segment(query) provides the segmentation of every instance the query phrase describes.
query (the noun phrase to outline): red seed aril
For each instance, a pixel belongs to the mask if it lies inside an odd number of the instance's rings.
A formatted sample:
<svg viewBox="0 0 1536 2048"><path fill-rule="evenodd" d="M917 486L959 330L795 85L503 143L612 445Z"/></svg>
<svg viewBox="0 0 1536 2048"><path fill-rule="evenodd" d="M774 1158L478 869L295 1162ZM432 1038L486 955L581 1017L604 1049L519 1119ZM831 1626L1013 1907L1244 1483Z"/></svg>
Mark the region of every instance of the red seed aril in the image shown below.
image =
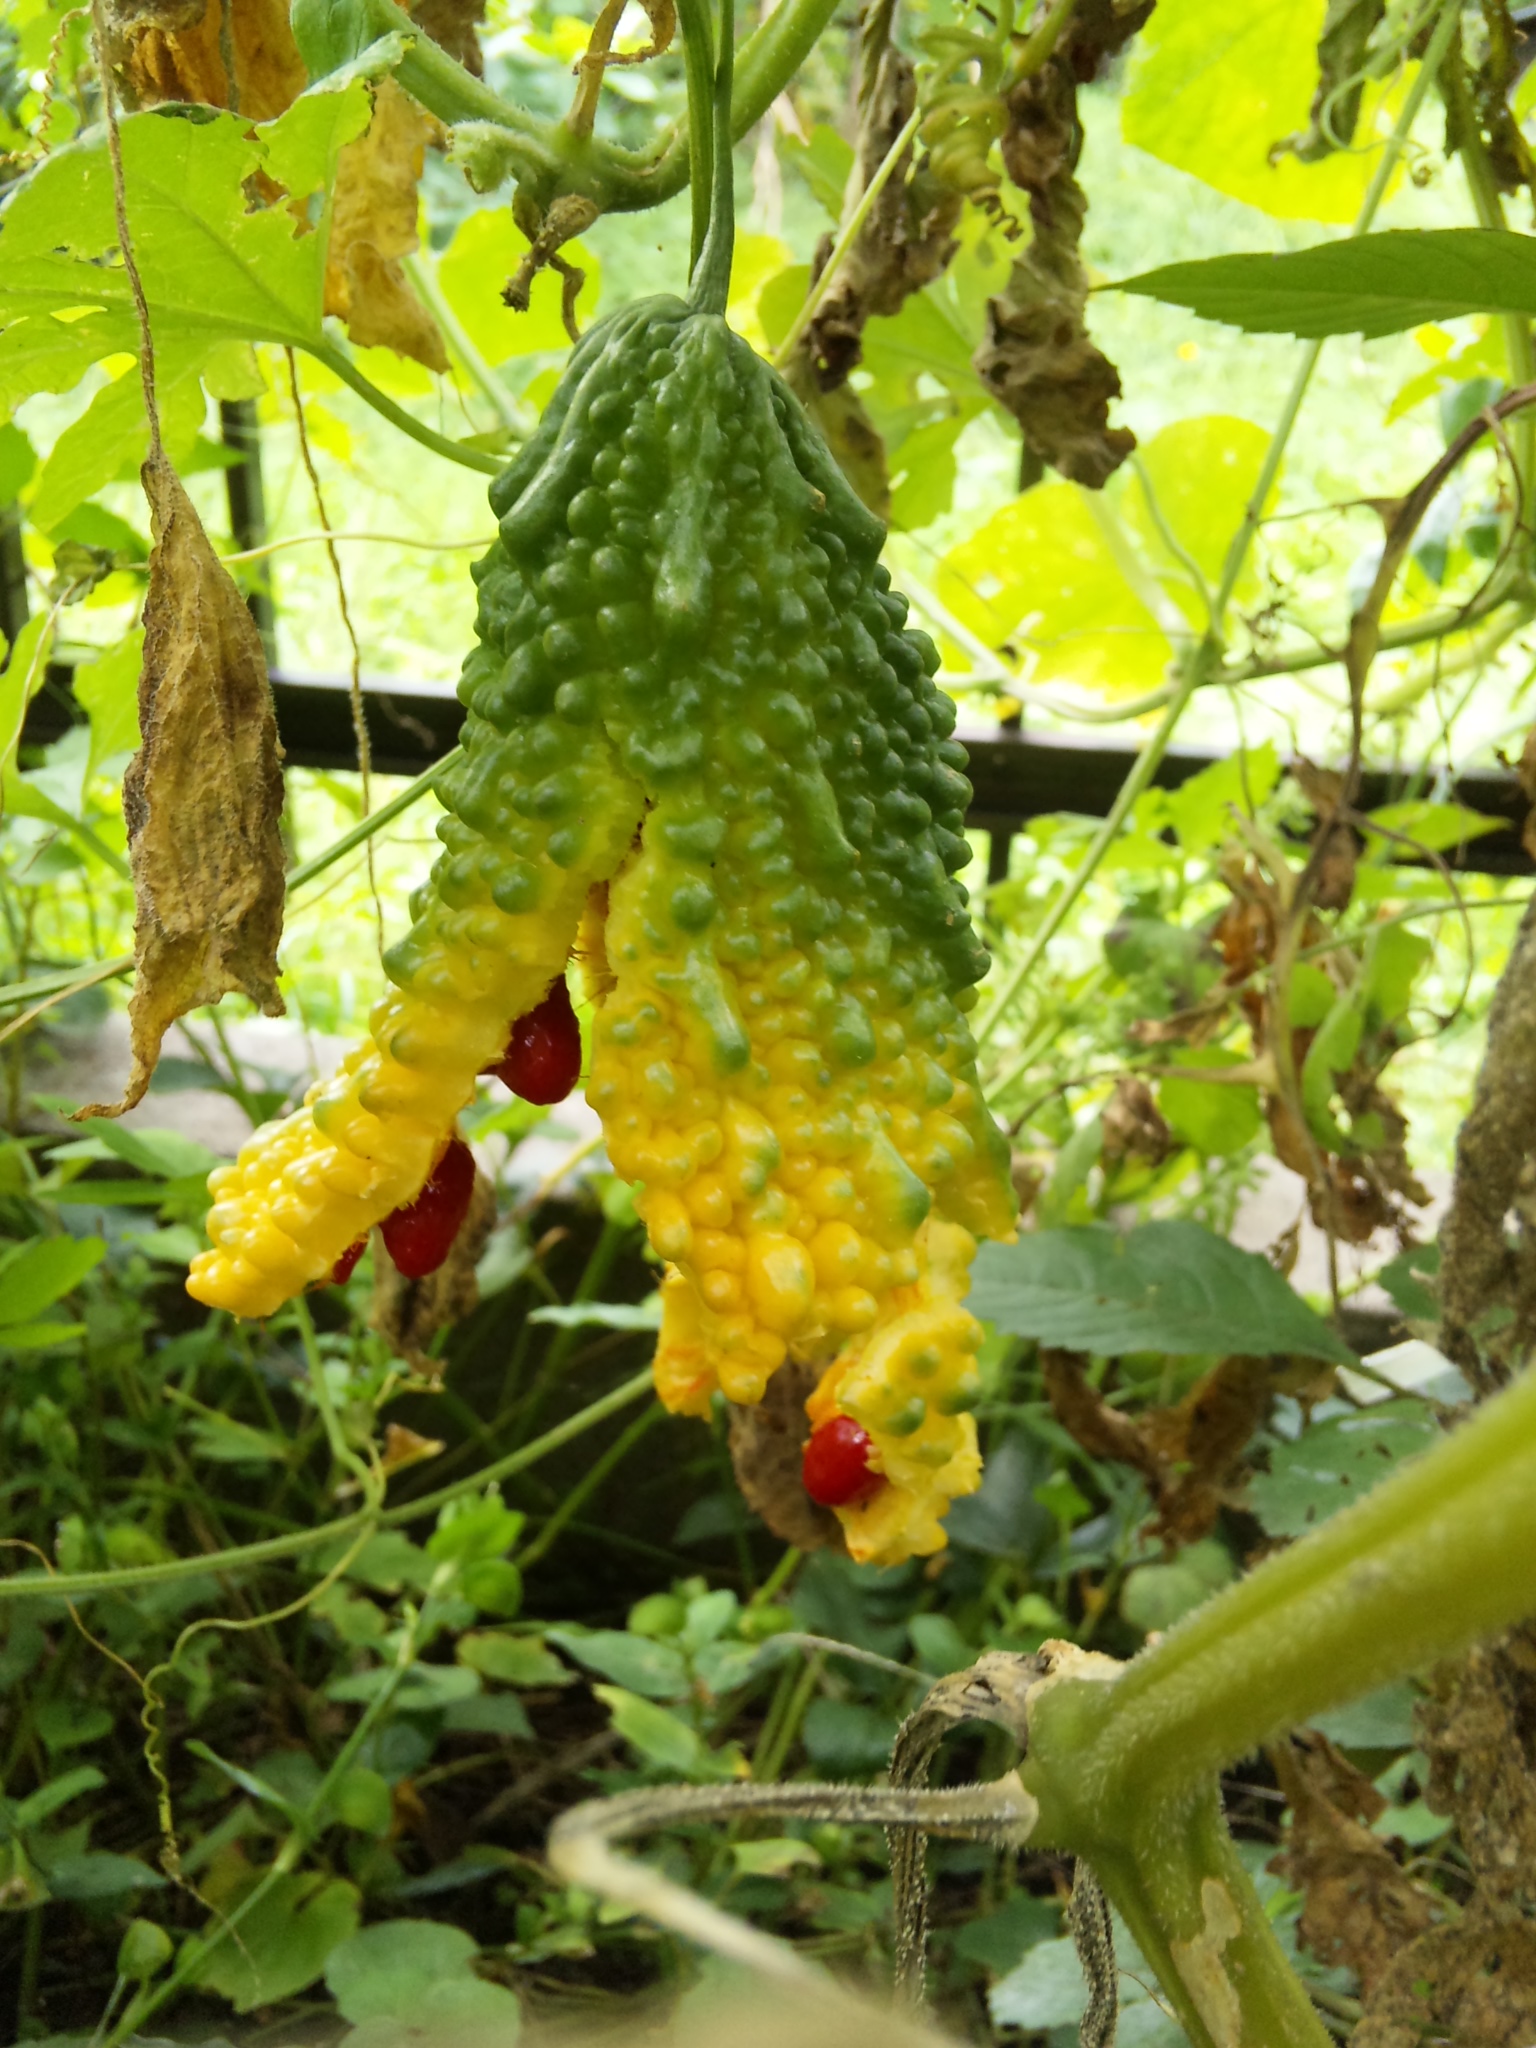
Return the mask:
<svg viewBox="0 0 1536 2048"><path fill-rule="evenodd" d="M543 1001L514 1022L504 1055L486 1071L503 1081L510 1091L532 1104L546 1105L565 1100L578 1079L581 1065L581 1039L566 980L558 976Z"/></svg>
<svg viewBox="0 0 1536 2048"><path fill-rule="evenodd" d="M870 1468L869 1458L872 1447L869 1433L850 1417L838 1415L815 1430L804 1448L802 1468L803 1485L811 1499L824 1507L845 1507L870 1495L885 1483L883 1476Z"/></svg>
<svg viewBox="0 0 1536 2048"><path fill-rule="evenodd" d="M332 1270L328 1284L339 1286L345 1283L350 1277L367 1247L367 1238L366 1234L353 1243L339 1258Z"/></svg>
<svg viewBox="0 0 1536 2048"><path fill-rule="evenodd" d="M392 1261L403 1276L413 1279L424 1278L442 1265L464 1221L474 1190L475 1165L472 1153L463 1140L456 1137L451 1139L414 1201L395 1210L379 1227Z"/></svg>

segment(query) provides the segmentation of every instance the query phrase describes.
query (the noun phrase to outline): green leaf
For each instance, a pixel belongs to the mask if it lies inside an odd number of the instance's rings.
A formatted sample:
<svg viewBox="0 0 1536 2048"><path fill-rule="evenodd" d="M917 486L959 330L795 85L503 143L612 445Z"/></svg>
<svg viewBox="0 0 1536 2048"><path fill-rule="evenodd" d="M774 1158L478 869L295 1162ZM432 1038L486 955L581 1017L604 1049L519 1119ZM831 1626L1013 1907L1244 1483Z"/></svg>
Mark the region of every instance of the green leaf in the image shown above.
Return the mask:
<svg viewBox="0 0 1536 2048"><path fill-rule="evenodd" d="M548 1629L547 1637L580 1663L629 1689L654 1699L673 1700L686 1698L690 1690L689 1670L681 1651L671 1645L622 1631L602 1630L584 1634L574 1629Z"/></svg>
<svg viewBox="0 0 1536 2048"><path fill-rule="evenodd" d="M1401 924L1389 924L1378 927L1371 935L1361 977L1367 1025L1377 1030L1400 1019L1407 1009L1415 981L1434 954L1431 940Z"/></svg>
<svg viewBox="0 0 1536 2048"><path fill-rule="evenodd" d="M320 187L341 146L361 132L369 118L368 94L360 83L343 92L304 97L276 121L257 129L237 115L170 107L129 115L120 125L127 207L135 254L158 341L205 336L209 345L234 338L308 347L320 339L328 220L315 226L295 218L291 205ZM117 248L110 163L104 138L56 151L42 163L5 210L6 268L0 282L0 313L10 316L95 307L107 313L132 312L126 273L99 260ZM286 198L252 208L246 183L259 170L291 183Z"/></svg>
<svg viewBox="0 0 1536 2048"><path fill-rule="evenodd" d="M449 1562L470 1563L501 1558L516 1541L526 1519L522 1512L507 1509L494 1489L476 1499L463 1498L449 1503L441 1512L438 1524L425 1546L427 1556L436 1564Z"/></svg>
<svg viewBox="0 0 1536 2048"><path fill-rule="evenodd" d="M1188 1545L1172 1563L1151 1563L1134 1568L1125 1579L1120 1598L1120 1611L1125 1620L1143 1633L1168 1629L1234 1578L1234 1566L1224 1545L1212 1538Z"/></svg>
<svg viewBox="0 0 1536 2048"><path fill-rule="evenodd" d="M1281 762L1273 742L1266 741L1204 767L1176 790L1163 794L1162 811L1187 853L1198 853L1220 845L1233 832L1233 813L1251 817L1274 790L1281 775Z"/></svg>
<svg viewBox="0 0 1536 2048"><path fill-rule="evenodd" d="M10 1250L0 1261L0 1326L29 1323L76 1287L105 1257L106 1247L103 1239L60 1236L31 1240Z"/></svg>
<svg viewBox="0 0 1536 2048"><path fill-rule="evenodd" d="M70 683L76 699L90 719L90 764L92 772L108 756L136 749L140 739L137 692L142 659L143 631L137 628L130 631L115 647L91 660L76 665Z"/></svg>
<svg viewBox="0 0 1536 2048"><path fill-rule="evenodd" d="M1280 255L1232 254L1198 262L1165 266L1122 281L1114 288L1187 307L1199 315L1253 332L1275 332L1310 338L1356 333L1369 338L1402 332L1422 324L1478 313L1536 314L1536 241L1505 230L1465 229L1393 230Z"/></svg>
<svg viewBox="0 0 1536 2048"><path fill-rule="evenodd" d="M969 1305L974 1313L1017 1336L1093 1353L1152 1351L1180 1355L1212 1353L1300 1354L1352 1365L1355 1356L1261 1255L1242 1250L1190 1220L1150 1222L1122 1236L1104 1224L1027 1233L1015 1245L986 1244L977 1257Z"/></svg>
<svg viewBox="0 0 1536 2048"><path fill-rule="evenodd" d="M239 1923L238 1939L224 1938L195 1967L191 1981L228 1999L242 2014L301 1992L321 1975L333 1951L357 1932L361 1900L355 1885L319 1873L281 1874ZM217 1902L226 1915L238 1899L224 1894ZM217 1919L204 1930L204 1941L220 1931ZM253 1889L257 1879L253 1878L240 1895Z"/></svg>
<svg viewBox="0 0 1536 2048"><path fill-rule="evenodd" d="M110 1734L113 1724L112 1714L104 1706L67 1700L56 1700L39 1705L33 1713L33 1726L51 1756L72 1748L88 1745Z"/></svg>
<svg viewBox="0 0 1536 2048"><path fill-rule="evenodd" d="M86 499L128 469L136 469L148 453L148 427L138 369L135 364L97 391L85 413L59 436L41 470L28 514L43 532L52 532ZM195 335L188 340L177 337L156 345L156 389L164 436L174 462L190 447L207 410L199 376L206 345Z"/></svg>
<svg viewBox="0 0 1536 2048"><path fill-rule="evenodd" d="M991 648L1022 639L1036 659L1030 678L1037 683L1062 682L1083 690L1112 695L1153 689L1162 679L1173 650L1160 625L1130 587L1091 494L1068 482L1041 485L1006 505L941 560L936 593L944 605Z"/></svg>
<svg viewBox="0 0 1536 2048"><path fill-rule="evenodd" d="M113 1852L85 1850L53 1858L38 1857L53 1897L82 1904L120 1900L133 1891L163 1888L167 1880L141 1860Z"/></svg>
<svg viewBox="0 0 1536 2048"><path fill-rule="evenodd" d="M1354 220L1378 159L1374 143L1405 86L1400 79L1367 88L1353 150L1307 166L1274 146L1307 127L1317 78L1316 48L1326 0L1251 0L1241 7L1224 0L1162 0L1133 46L1132 73L1120 110L1125 140L1231 196L1279 217L1346 223Z"/></svg>
<svg viewBox="0 0 1536 2048"><path fill-rule="evenodd" d="M1281 1442L1271 1451L1269 1471L1255 1476L1248 1486L1248 1504L1269 1535L1297 1537L1360 1497L1406 1458L1428 1448L1439 1435L1433 1418L1422 1403L1407 1399L1386 1401L1364 1410L1312 1422L1295 1441Z"/></svg>
<svg viewBox="0 0 1536 2048"><path fill-rule="evenodd" d="M54 614L50 612L36 614L21 628L9 650L9 661L0 675L0 774L13 769L28 706L44 681L54 638Z"/></svg>
<svg viewBox="0 0 1536 2048"><path fill-rule="evenodd" d="M840 219L848 176L853 166L854 152L848 141L831 125L819 124L812 128L808 139L804 143L794 136L786 137L780 146L785 159L804 179L814 196L834 223Z"/></svg>
<svg viewBox="0 0 1536 2048"><path fill-rule="evenodd" d="M1138 451L1132 472L1118 493L1125 520L1149 555L1169 570L1188 572L1165 540L1153 512L1153 504L1184 554L1192 558L1210 587L1218 585L1231 537L1255 492L1271 436L1244 418L1205 414L1178 421L1163 429ZM1236 594L1241 597L1258 589L1258 570L1249 566ZM1191 603L1186 606L1192 618L1203 625L1203 614ZM1272 506L1278 493L1277 476L1265 505ZM1274 748L1267 743L1249 758ZM1172 585L1182 604L1184 594Z"/></svg>
<svg viewBox="0 0 1536 2048"><path fill-rule="evenodd" d="M736 1842L731 1845L734 1868L739 1875L779 1877L789 1876L797 1869L820 1869L823 1860L811 1843L793 1838L763 1838L754 1841Z"/></svg>
<svg viewBox="0 0 1536 2048"><path fill-rule="evenodd" d="M13 1808L10 1821L10 1831L19 1835L39 1826L74 1799L107 1783L106 1775L94 1766L85 1765L76 1768L40 1787Z"/></svg>
<svg viewBox="0 0 1536 2048"><path fill-rule="evenodd" d="M593 1694L608 1706L615 1731L646 1761L673 1775L687 1777L717 1777L730 1774L727 1766L710 1752L698 1734L685 1722L665 1708L617 1685L594 1685Z"/></svg>
<svg viewBox="0 0 1536 2048"><path fill-rule="evenodd" d="M24 431L11 421L0 426L0 505L11 505L30 481L36 466L36 457L30 441Z"/></svg>
<svg viewBox="0 0 1536 2048"><path fill-rule="evenodd" d="M355 2024L420 2005L443 1980L465 1976L478 1952L478 1944L464 1930L434 1921L397 1919L356 1932L332 1952L325 1967L325 1981L343 2017Z"/></svg>
<svg viewBox="0 0 1536 2048"><path fill-rule="evenodd" d="M510 1635L499 1631L476 1631L459 1637L454 1649L458 1660L497 1682L524 1687L565 1686L576 1682L575 1674L548 1650L539 1638Z"/></svg>
<svg viewBox="0 0 1536 2048"><path fill-rule="evenodd" d="M528 242L515 225L505 205L473 211L464 217L437 265L437 281L464 330L486 361L494 366L513 358L544 353L564 355L571 346L561 311L563 280L551 269L542 270L533 281L528 313L516 313L503 303L500 290L527 254ZM580 323L585 326L596 311L601 293L601 267L594 255L577 240L565 245L561 253L587 276L578 302Z"/></svg>
<svg viewBox="0 0 1536 2048"><path fill-rule="evenodd" d="M593 1301L542 1306L529 1314L527 1321L562 1328L598 1327L621 1331L655 1331L661 1327L661 1307L659 1295L653 1295L639 1304L618 1304Z"/></svg>
<svg viewBox="0 0 1536 2048"><path fill-rule="evenodd" d="M1160 1078L1157 1088L1158 1107L1174 1136L1207 1157L1229 1157L1243 1150L1257 1134L1263 1122L1257 1088L1251 1084L1180 1078L1176 1075ZM1241 1063L1238 1055L1215 1048L1203 1048L1194 1056L1202 1066L1215 1067Z"/></svg>
<svg viewBox="0 0 1536 2048"><path fill-rule="evenodd" d="M493 1735L501 1738L530 1741L535 1739L535 1732L521 1703L514 1695L504 1693L493 1695L481 1694L453 1702L445 1711L443 1723L445 1732Z"/></svg>
<svg viewBox="0 0 1536 2048"><path fill-rule="evenodd" d="M50 1159L119 1157L149 1177L171 1180L205 1176L220 1163L219 1156L199 1142L179 1132L138 1127L127 1128L111 1119L92 1117L78 1126L83 1138L51 1148Z"/></svg>
<svg viewBox="0 0 1536 2048"><path fill-rule="evenodd" d="M475 1672L458 1666L418 1663L409 1668L394 1691L394 1704L401 1713L429 1713L442 1711L478 1693L480 1680ZM383 1666L333 1679L324 1689L327 1698L337 1702L367 1704L379 1696L394 1680L393 1666Z"/></svg>
<svg viewBox="0 0 1536 2048"><path fill-rule="evenodd" d="M12 1352L42 1350L77 1339L85 1333L86 1326L82 1323L28 1323L0 1326L0 1349Z"/></svg>
<svg viewBox="0 0 1536 2048"><path fill-rule="evenodd" d="M1461 804L1420 799L1386 804L1371 812L1362 827L1373 840L1373 850L1385 852L1394 859L1408 858L1413 849L1384 837L1387 830L1400 835L1418 848L1431 852L1456 849L1480 837L1503 829L1506 821L1481 814Z"/></svg>
<svg viewBox="0 0 1536 2048"><path fill-rule="evenodd" d="M389 1784L378 1772L368 1767L355 1765L345 1773L332 1795L330 1803L338 1819L346 1826L382 1838L389 1832L394 1817Z"/></svg>

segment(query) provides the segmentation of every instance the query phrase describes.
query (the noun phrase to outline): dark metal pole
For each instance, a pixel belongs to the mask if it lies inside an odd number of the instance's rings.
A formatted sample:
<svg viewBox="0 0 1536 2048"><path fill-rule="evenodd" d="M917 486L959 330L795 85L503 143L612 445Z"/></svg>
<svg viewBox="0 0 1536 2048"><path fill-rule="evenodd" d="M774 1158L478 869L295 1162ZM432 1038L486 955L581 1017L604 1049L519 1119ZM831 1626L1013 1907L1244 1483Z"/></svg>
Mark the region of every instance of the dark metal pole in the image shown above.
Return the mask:
<svg viewBox="0 0 1536 2048"><path fill-rule="evenodd" d="M20 507L12 504L0 507L0 630L7 643L13 643L29 616L25 560L22 548Z"/></svg>
<svg viewBox="0 0 1536 2048"><path fill-rule="evenodd" d="M267 538L259 426L255 401L248 399L220 401L221 432L224 445L243 458L225 471L231 535L239 552L264 545ZM261 634L269 667L276 662L275 610L270 562L264 559L248 566L248 607Z"/></svg>

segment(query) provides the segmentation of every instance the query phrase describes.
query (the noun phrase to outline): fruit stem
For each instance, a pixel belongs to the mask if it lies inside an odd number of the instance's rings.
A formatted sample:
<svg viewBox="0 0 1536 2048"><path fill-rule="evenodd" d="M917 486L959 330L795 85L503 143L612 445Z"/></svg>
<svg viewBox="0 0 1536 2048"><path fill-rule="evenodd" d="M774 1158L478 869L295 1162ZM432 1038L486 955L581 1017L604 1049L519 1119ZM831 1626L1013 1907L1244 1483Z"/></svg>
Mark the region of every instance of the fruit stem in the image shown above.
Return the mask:
<svg viewBox="0 0 1536 2048"><path fill-rule="evenodd" d="M734 58L734 0L721 0L719 49L715 69L712 114L712 174L707 233L694 270L690 303L697 312L724 314L727 302L734 244L734 172L731 113ZM707 109L690 105L690 121L702 125Z"/></svg>

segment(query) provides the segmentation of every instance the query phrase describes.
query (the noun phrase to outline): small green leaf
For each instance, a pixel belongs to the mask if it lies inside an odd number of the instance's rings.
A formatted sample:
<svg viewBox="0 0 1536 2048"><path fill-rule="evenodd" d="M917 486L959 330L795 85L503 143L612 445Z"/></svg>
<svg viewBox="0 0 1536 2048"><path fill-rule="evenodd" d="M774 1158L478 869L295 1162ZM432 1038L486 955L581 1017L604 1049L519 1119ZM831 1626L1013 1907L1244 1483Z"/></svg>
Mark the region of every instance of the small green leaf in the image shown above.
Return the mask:
<svg viewBox="0 0 1536 2048"><path fill-rule="evenodd" d="M337 1818L345 1825L381 1839L390 1831L393 1815L391 1793L387 1781L376 1771L364 1766L353 1766L342 1778L330 1799Z"/></svg>
<svg viewBox="0 0 1536 2048"><path fill-rule="evenodd" d="M96 1237L77 1239L62 1235L31 1240L13 1248L0 1260L0 1326L33 1322L45 1310L72 1291L105 1257L105 1241Z"/></svg>
<svg viewBox="0 0 1536 2048"><path fill-rule="evenodd" d="M1181 1355L1236 1352L1264 1355L1297 1353L1353 1365L1355 1356L1261 1255L1244 1251L1191 1220L1154 1221L1122 1236L1104 1224L1035 1231L1011 1246L988 1244L978 1254L969 1304L974 1313L1017 1336L1100 1354L1145 1350Z"/></svg>
<svg viewBox="0 0 1536 2048"><path fill-rule="evenodd" d="M764 1838L753 1841L736 1842L731 1845L734 1867L739 1875L779 1877L791 1875L796 1869L820 1869L823 1860L810 1843L792 1838Z"/></svg>
<svg viewBox="0 0 1536 2048"><path fill-rule="evenodd" d="M1389 1399L1366 1410L1313 1421L1297 1440L1278 1443L1271 1452L1268 1472L1256 1475L1249 1483L1248 1504L1267 1532L1274 1536L1299 1536L1363 1495L1407 1457L1427 1449L1439 1434L1432 1416L1420 1401Z"/></svg>
<svg viewBox="0 0 1536 2048"><path fill-rule="evenodd" d="M546 1631L548 1639L577 1661L628 1689L654 1699L679 1700L687 1697L691 1688L687 1662L679 1649L667 1643L614 1630L585 1632L557 1628Z"/></svg>
<svg viewBox="0 0 1536 2048"><path fill-rule="evenodd" d="M676 1776L723 1776L723 1766L711 1754L697 1733L683 1720L655 1702L615 1685L594 1685L591 1691L608 1706L614 1729L645 1760Z"/></svg>
<svg viewBox="0 0 1536 2048"><path fill-rule="evenodd" d="M515 1636L498 1631L479 1631L460 1636L454 1648L458 1660L495 1681L522 1687L566 1686L576 1682L576 1676L535 1637Z"/></svg>
<svg viewBox="0 0 1536 2048"><path fill-rule="evenodd" d="M355 2024L419 2005L440 1982L466 1974L478 1952L478 1944L464 1930L435 1921L397 1919L361 1930L336 1947L327 1960L324 1979L343 2017Z"/></svg>
<svg viewBox="0 0 1536 2048"><path fill-rule="evenodd" d="M427 1556L435 1563L459 1562L464 1564L501 1559L517 1540L526 1519L521 1512L507 1509L494 1490L477 1499L464 1498L448 1504L442 1511L437 1526L425 1546Z"/></svg>
<svg viewBox="0 0 1536 2048"><path fill-rule="evenodd" d="M1234 1578L1234 1567L1225 1546L1211 1538L1186 1547L1172 1563L1148 1563L1130 1571L1121 1590L1120 1611L1127 1622L1144 1633L1168 1629Z"/></svg>
<svg viewBox="0 0 1536 2048"><path fill-rule="evenodd" d="M280 1874L239 1923L239 1941L223 1939L196 1963L190 1981L227 1998L240 2013L277 2002L305 1989L321 1975L333 1951L357 1932L361 1898L353 1884L318 1873ZM239 1898L223 1895L216 1901L226 1915ZM220 1930L217 1919L205 1929L205 1940ZM238 1896L255 1888L254 1874Z"/></svg>
<svg viewBox="0 0 1536 2048"><path fill-rule="evenodd" d="M646 1301L636 1304L614 1304L599 1302L585 1302L542 1306L530 1312L527 1321L561 1328L597 1327L620 1331L655 1331L661 1327L660 1295L654 1295Z"/></svg>
<svg viewBox="0 0 1536 2048"><path fill-rule="evenodd" d="M140 739L137 694L138 680L142 661L143 631L134 628L113 648L94 659L76 665L70 682L75 697L89 715L91 734L91 768L110 756L137 748Z"/></svg>
<svg viewBox="0 0 1536 2048"><path fill-rule="evenodd" d="M116 1965L117 1973L130 1983L143 1983L157 1974L169 1963L175 1948L169 1935L158 1925L143 1919L133 1919L125 1931L119 1946Z"/></svg>
<svg viewBox="0 0 1536 2048"><path fill-rule="evenodd" d="M1208 1157L1229 1157L1243 1150L1256 1136L1263 1122L1257 1088L1249 1084L1167 1077L1159 1078L1157 1090L1158 1108L1176 1138ZM1202 1048L1196 1056L1205 1067L1239 1064L1239 1055L1223 1053L1220 1048Z"/></svg>
<svg viewBox="0 0 1536 2048"><path fill-rule="evenodd" d="M79 1766L39 1788L17 1804L12 1811L10 1830L18 1836L40 1826L71 1801L87 1792L98 1789L107 1782L105 1775L94 1766Z"/></svg>

